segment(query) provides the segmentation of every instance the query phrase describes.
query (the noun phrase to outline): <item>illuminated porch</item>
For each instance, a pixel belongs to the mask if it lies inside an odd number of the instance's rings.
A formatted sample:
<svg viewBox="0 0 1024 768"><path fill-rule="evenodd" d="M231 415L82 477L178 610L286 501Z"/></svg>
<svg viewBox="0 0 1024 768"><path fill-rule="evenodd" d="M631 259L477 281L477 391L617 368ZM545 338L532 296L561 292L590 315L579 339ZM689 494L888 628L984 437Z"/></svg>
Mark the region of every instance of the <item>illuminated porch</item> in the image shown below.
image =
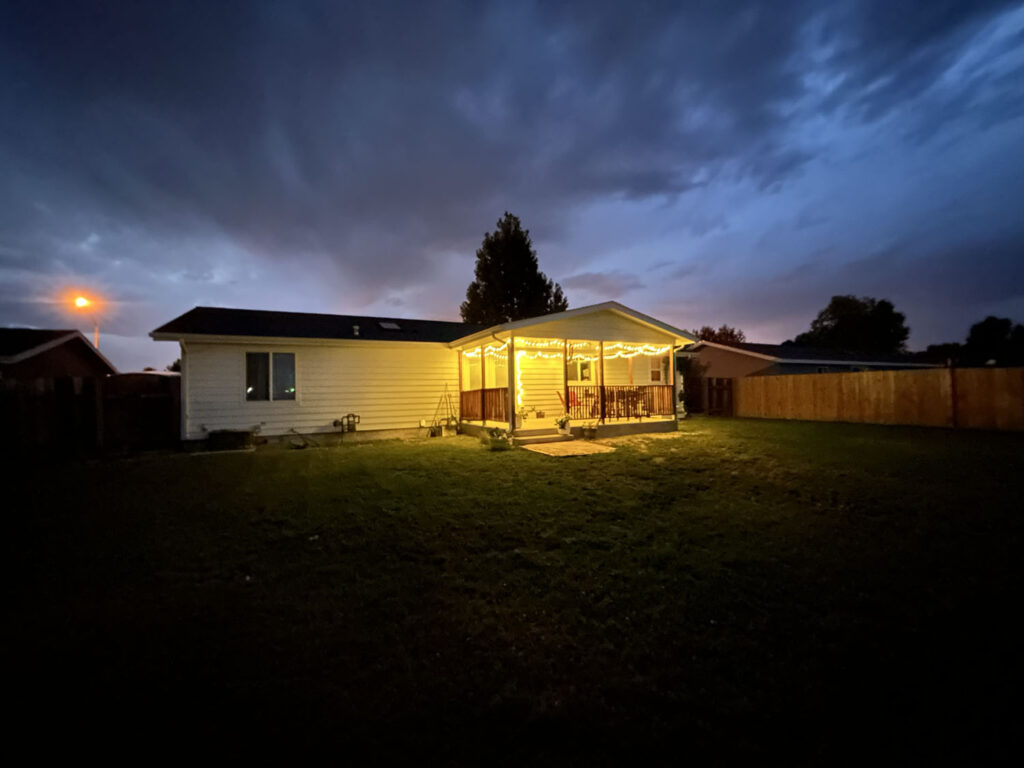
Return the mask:
<svg viewBox="0 0 1024 768"><path fill-rule="evenodd" d="M512 336L504 341L497 339L459 350L461 419L464 423L483 426L500 426L513 431L555 430L555 419L565 414L569 415L571 427L674 422L676 397L671 343L588 340Z"/></svg>

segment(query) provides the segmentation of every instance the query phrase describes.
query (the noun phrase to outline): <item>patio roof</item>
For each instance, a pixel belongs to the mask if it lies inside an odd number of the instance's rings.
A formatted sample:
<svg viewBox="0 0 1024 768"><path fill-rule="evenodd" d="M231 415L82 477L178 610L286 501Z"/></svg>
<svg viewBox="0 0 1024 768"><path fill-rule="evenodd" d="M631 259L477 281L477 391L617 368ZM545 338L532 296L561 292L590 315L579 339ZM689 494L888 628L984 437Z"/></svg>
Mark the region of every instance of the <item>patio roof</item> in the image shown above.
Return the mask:
<svg viewBox="0 0 1024 768"><path fill-rule="evenodd" d="M504 339L510 336L529 336L524 332L534 327L570 321L592 314L610 312L657 331L663 335L674 337L673 343L677 345L688 344L697 340L692 334L632 309L614 301L610 301L561 312L514 321L492 326L456 339L450 342L451 347L462 347L493 338Z"/></svg>

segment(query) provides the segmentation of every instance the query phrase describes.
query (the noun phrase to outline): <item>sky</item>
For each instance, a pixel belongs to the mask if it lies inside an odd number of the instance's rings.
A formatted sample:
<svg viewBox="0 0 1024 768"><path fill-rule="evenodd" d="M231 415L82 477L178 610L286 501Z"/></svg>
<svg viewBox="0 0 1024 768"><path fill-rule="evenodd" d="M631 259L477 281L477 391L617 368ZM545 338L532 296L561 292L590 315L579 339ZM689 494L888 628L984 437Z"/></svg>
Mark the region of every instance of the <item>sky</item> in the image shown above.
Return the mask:
<svg viewBox="0 0 1024 768"><path fill-rule="evenodd" d="M457 320L483 235L509 210L529 229L543 272L562 285L572 308L612 299L683 328L728 323L758 342L780 342L804 330L833 294L889 298L908 318L911 348L964 339L970 325L989 314L1024 319L1024 4L933 0L862 2L385 2L7 2L0 4L0 325L92 329L92 319L68 310L68 292L100 296L101 350L124 370L169 364L177 346L148 339L148 331L197 305Z"/></svg>

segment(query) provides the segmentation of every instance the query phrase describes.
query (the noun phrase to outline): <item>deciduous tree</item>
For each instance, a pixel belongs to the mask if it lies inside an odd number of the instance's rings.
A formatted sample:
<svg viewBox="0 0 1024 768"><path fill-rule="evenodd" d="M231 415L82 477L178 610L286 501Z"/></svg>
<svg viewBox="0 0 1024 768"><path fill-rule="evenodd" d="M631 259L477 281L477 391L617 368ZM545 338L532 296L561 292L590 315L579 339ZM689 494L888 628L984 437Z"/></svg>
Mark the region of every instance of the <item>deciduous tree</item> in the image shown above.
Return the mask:
<svg viewBox="0 0 1024 768"><path fill-rule="evenodd" d="M788 343L827 349L855 351L878 355L904 352L909 330L903 313L897 312L890 301L849 295L834 296L811 324L810 330L799 335Z"/></svg>

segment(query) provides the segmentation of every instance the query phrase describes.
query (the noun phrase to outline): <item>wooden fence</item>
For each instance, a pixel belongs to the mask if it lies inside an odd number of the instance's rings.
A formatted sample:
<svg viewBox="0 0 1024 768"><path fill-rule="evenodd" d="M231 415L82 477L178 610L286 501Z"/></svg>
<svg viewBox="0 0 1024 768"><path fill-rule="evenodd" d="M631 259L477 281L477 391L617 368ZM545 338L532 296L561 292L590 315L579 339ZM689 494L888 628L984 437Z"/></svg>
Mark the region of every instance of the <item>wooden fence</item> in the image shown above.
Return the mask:
<svg viewBox="0 0 1024 768"><path fill-rule="evenodd" d="M856 372L851 373L757 376L734 379L733 395L735 416L746 417L1011 430L1024 430L1024 368L995 368L957 369L936 369Z"/></svg>
<svg viewBox="0 0 1024 768"><path fill-rule="evenodd" d="M178 443L180 434L180 378L139 374L121 374L106 378L70 377L24 380L0 379L0 424L3 430L2 452L13 454L38 451L67 454L93 453L99 450L129 450L171 447Z"/></svg>

